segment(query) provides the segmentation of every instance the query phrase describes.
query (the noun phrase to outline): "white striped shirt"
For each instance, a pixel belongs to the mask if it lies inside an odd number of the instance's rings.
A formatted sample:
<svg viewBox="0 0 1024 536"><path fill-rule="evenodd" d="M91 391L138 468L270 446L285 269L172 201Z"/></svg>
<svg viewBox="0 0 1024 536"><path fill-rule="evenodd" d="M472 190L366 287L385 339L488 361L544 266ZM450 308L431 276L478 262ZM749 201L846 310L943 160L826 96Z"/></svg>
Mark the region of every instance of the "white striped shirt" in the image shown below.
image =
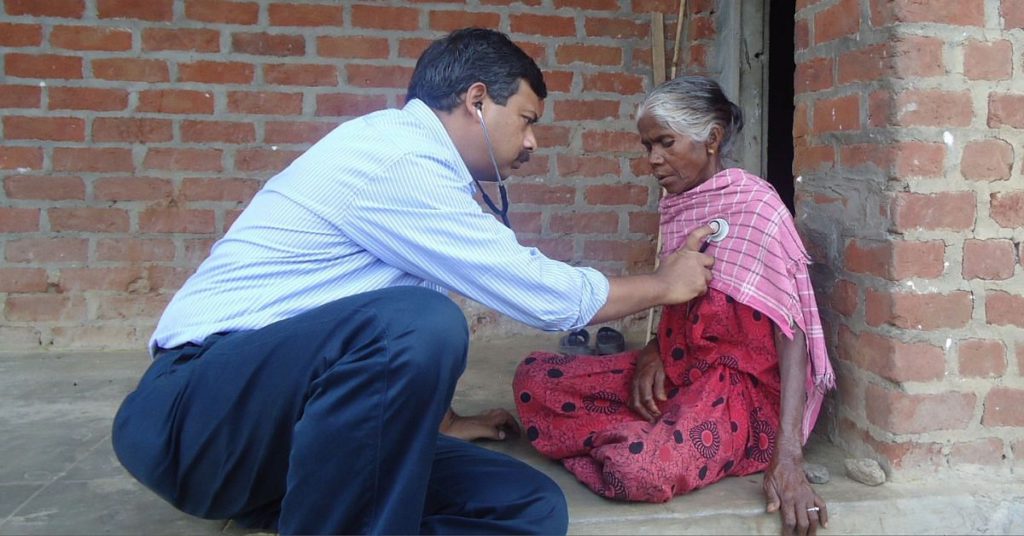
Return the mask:
<svg viewBox="0 0 1024 536"><path fill-rule="evenodd" d="M266 184L166 307L149 345L170 348L189 342L199 343L209 334L256 329L347 296L398 285L415 285L454 291L531 326L545 330L566 330L586 325L608 299L609 280L595 269L575 267L547 258L536 249L519 245L513 232L481 209L472 196L476 189L469 172L436 114L419 100L412 100L401 110L383 110L343 123Z"/></svg>

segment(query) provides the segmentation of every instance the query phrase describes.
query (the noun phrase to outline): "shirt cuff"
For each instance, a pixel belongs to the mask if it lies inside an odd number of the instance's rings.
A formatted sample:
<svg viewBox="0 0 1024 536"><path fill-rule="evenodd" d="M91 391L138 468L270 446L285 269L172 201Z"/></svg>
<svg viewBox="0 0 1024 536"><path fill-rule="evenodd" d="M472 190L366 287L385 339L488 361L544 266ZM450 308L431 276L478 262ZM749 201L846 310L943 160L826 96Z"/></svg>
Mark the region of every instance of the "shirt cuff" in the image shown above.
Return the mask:
<svg viewBox="0 0 1024 536"><path fill-rule="evenodd" d="M583 267L577 268L583 278L582 299L580 305L580 314L575 323L570 329L578 329L587 326L600 309L606 304L610 290L610 284L606 276L595 269Z"/></svg>

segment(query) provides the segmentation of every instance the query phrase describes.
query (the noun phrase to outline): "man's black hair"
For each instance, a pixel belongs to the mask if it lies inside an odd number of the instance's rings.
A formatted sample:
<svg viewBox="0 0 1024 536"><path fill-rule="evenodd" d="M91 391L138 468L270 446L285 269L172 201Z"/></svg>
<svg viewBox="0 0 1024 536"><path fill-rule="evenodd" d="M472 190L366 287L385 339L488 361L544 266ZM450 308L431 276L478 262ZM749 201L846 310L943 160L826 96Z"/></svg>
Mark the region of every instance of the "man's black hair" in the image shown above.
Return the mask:
<svg viewBox="0 0 1024 536"><path fill-rule="evenodd" d="M489 97L496 103L503 106L519 89L519 80L524 79L540 99L546 98L547 90L541 71L533 60L504 34L493 30L477 28L468 28L455 31L433 42L422 54L417 62L408 87L407 100L419 99L435 110L449 111L460 104L462 95L476 82L483 82L487 87Z"/></svg>

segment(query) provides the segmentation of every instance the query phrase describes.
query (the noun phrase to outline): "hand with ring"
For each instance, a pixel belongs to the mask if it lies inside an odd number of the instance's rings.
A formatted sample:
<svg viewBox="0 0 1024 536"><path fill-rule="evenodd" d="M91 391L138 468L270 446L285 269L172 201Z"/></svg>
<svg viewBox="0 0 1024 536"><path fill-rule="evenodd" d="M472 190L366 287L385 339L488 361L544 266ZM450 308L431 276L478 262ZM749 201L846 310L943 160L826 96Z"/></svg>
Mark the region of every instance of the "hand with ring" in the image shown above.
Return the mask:
<svg viewBox="0 0 1024 536"><path fill-rule="evenodd" d="M764 474L763 486L766 498L768 512L779 512L782 522L782 534L787 535L795 534L800 536L815 535L818 527L828 528L828 515L826 503L817 495L805 476L802 459L782 461L777 456Z"/></svg>

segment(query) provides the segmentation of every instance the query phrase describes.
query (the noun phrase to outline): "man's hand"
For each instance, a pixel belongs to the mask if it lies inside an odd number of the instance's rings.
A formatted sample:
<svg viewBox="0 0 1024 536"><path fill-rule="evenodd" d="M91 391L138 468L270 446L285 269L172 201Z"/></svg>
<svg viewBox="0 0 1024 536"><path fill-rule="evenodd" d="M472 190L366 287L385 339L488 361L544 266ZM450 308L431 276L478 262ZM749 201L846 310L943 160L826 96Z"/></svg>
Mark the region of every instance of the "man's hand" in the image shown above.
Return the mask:
<svg viewBox="0 0 1024 536"><path fill-rule="evenodd" d="M639 353L631 385L631 396L629 402L631 408L649 422L654 423L661 415L656 401L663 401L667 400L664 387L665 377L664 368L656 345L649 346Z"/></svg>
<svg viewBox="0 0 1024 536"><path fill-rule="evenodd" d="M782 522L782 535L815 535L818 527L827 528L828 516L826 503L815 492L806 478L801 460L779 461L777 457L764 473L763 487L766 499L766 508L768 512L779 512Z"/></svg>
<svg viewBox="0 0 1024 536"><path fill-rule="evenodd" d="M459 416L450 408L442 420L439 432L443 434L468 441L480 439L505 440L508 433L518 434L520 430L518 423L512 415L504 409L494 408L477 415L465 416Z"/></svg>
<svg viewBox="0 0 1024 536"><path fill-rule="evenodd" d="M710 226L703 226L693 231L687 238L685 246L679 250L664 257L654 275L665 288L664 304L676 304L686 302L705 293L712 276L710 268L714 265L714 257L699 252L700 247L705 238L714 232Z"/></svg>

